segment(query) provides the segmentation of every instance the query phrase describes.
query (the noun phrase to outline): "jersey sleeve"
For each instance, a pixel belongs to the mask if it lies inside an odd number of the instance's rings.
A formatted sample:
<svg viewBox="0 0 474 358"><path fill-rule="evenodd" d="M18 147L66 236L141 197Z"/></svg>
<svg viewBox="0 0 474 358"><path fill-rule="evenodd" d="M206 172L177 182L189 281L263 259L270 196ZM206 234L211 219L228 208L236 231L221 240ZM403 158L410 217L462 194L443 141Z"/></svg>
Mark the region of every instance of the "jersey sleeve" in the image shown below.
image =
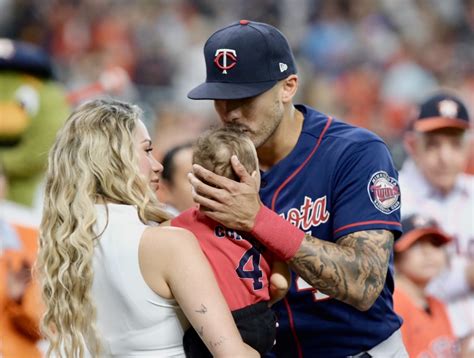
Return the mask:
<svg viewBox="0 0 474 358"><path fill-rule="evenodd" d="M391 156L385 144L381 141L372 141L348 147L341 159L338 167L335 172L333 192L334 240L353 232L380 229L391 230L397 239L401 234L400 215L401 198L397 172L392 161Z"/></svg>

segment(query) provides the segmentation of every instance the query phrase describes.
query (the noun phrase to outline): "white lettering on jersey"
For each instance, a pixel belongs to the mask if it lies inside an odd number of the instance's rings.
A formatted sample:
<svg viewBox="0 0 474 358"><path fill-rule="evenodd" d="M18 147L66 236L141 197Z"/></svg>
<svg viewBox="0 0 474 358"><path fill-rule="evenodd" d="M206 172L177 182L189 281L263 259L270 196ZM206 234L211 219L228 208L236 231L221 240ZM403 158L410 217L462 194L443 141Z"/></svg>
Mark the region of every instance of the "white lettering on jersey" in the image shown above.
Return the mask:
<svg viewBox="0 0 474 358"><path fill-rule="evenodd" d="M296 286L297 292L306 291L311 291L313 294L313 300L316 301L326 300L331 298L331 297L321 292L314 288L302 278L299 275L296 281Z"/></svg>
<svg viewBox="0 0 474 358"><path fill-rule="evenodd" d="M302 230L306 231L311 228L327 222L331 214L327 210L327 198L328 197L324 196L313 201L310 197L306 196L305 195L303 204L298 208L293 208L289 209L285 217L284 213L280 214L283 218Z"/></svg>

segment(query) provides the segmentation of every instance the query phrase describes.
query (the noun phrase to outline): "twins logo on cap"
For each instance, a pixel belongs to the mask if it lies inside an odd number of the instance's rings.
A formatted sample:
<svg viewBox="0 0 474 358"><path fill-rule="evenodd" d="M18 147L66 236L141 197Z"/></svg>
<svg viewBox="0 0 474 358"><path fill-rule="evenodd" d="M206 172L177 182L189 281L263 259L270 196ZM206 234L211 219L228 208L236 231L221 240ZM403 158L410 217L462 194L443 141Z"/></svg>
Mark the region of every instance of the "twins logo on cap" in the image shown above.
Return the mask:
<svg viewBox="0 0 474 358"><path fill-rule="evenodd" d="M374 173L369 181L367 189L370 198L374 206L380 211L386 214L389 214L400 208L400 190L399 185L396 179L390 176L384 171L379 171Z"/></svg>
<svg viewBox="0 0 474 358"><path fill-rule="evenodd" d="M228 70L234 67L237 63L237 55L235 50L231 49L217 49L215 55L214 62L218 68L223 69L222 74L227 74L227 70Z"/></svg>

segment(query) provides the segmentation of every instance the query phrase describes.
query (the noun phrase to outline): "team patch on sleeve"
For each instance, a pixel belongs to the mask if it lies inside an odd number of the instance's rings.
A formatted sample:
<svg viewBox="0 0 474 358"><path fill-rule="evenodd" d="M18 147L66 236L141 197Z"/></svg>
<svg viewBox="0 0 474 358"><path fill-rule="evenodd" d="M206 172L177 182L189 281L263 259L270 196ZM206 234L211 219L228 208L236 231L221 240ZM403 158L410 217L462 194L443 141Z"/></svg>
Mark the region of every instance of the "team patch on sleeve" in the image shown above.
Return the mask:
<svg viewBox="0 0 474 358"><path fill-rule="evenodd" d="M370 199L375 207L380 211L386 214L389 214L400 208L400 190L398 182L396 179L390 176L384 171L378 171L371 176L367 188Z"/></svg>

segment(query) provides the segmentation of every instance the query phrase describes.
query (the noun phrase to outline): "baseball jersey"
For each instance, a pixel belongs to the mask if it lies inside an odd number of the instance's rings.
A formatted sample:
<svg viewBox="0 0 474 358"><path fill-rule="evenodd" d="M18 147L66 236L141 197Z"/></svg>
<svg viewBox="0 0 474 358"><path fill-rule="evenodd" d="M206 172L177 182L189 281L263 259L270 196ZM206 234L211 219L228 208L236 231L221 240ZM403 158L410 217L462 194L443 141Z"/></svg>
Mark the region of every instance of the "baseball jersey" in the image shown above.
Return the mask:
<svg viewBox="0 0 474 358"><path fill-rule="evenodd" d="M458 176L454 188L446 195L441 195L425 178L410 158L404 164L400 174L400 182L404 199L402 213L403 217L416 213L421 213L436 220L439 226L454 239L448 246L450 262L446 270L429 284L428 290L430 294L448 303L448 310L452 323L455 336L462 337L474 332L474 294L470 288L465 276L466 265L474 260L474 176L462 173Z"/></svg>
<svg viewBox="0 0 474 358"><path fill-rule="evenodd" d="M455 357L455 339L453 335L446 309L442 302L433 297L427 297L428 309L417 306L414 302L403 290L396 288L393 296L395 311L405 320L401 328L403 339L409 356L414 358L431 357L448 358Z"/></svg>
<svg viewBox="0 0 474 358"><path fill-rule="evenodd" d="M272 255L258 242L246 233L242 233L225 227L201 213L197 208L192 208L185 211L171 221L171 225L188 229L197 237L198 241L214 272L217 281L231 311L236 310L263 301L269 301L269 278L271 270Z"/></svg>
<svg viewBox="0 0 474 358"><path fill-rule="evenodd" d="M333 119L306 106L295 106L304 116L303 128L296 145L287 157L262 174L260 195L264 204L301 229L315 237L333 243L344 236L357 231L384 229L394 232L397 238L401 233L400 216L400 193L397 173L388 150L383 141L373 133ZM393 310L392 294L394 289L393 270L393 254L391 257L384 288L372 307L364 313L349 305L318 292L297 275L292 272L292 282L289 292L284 300L275 305L280 324L277 334L277 341L274 351L280 357L344 357L368 350L392 335L401 326L401 320Z"/></svg>

